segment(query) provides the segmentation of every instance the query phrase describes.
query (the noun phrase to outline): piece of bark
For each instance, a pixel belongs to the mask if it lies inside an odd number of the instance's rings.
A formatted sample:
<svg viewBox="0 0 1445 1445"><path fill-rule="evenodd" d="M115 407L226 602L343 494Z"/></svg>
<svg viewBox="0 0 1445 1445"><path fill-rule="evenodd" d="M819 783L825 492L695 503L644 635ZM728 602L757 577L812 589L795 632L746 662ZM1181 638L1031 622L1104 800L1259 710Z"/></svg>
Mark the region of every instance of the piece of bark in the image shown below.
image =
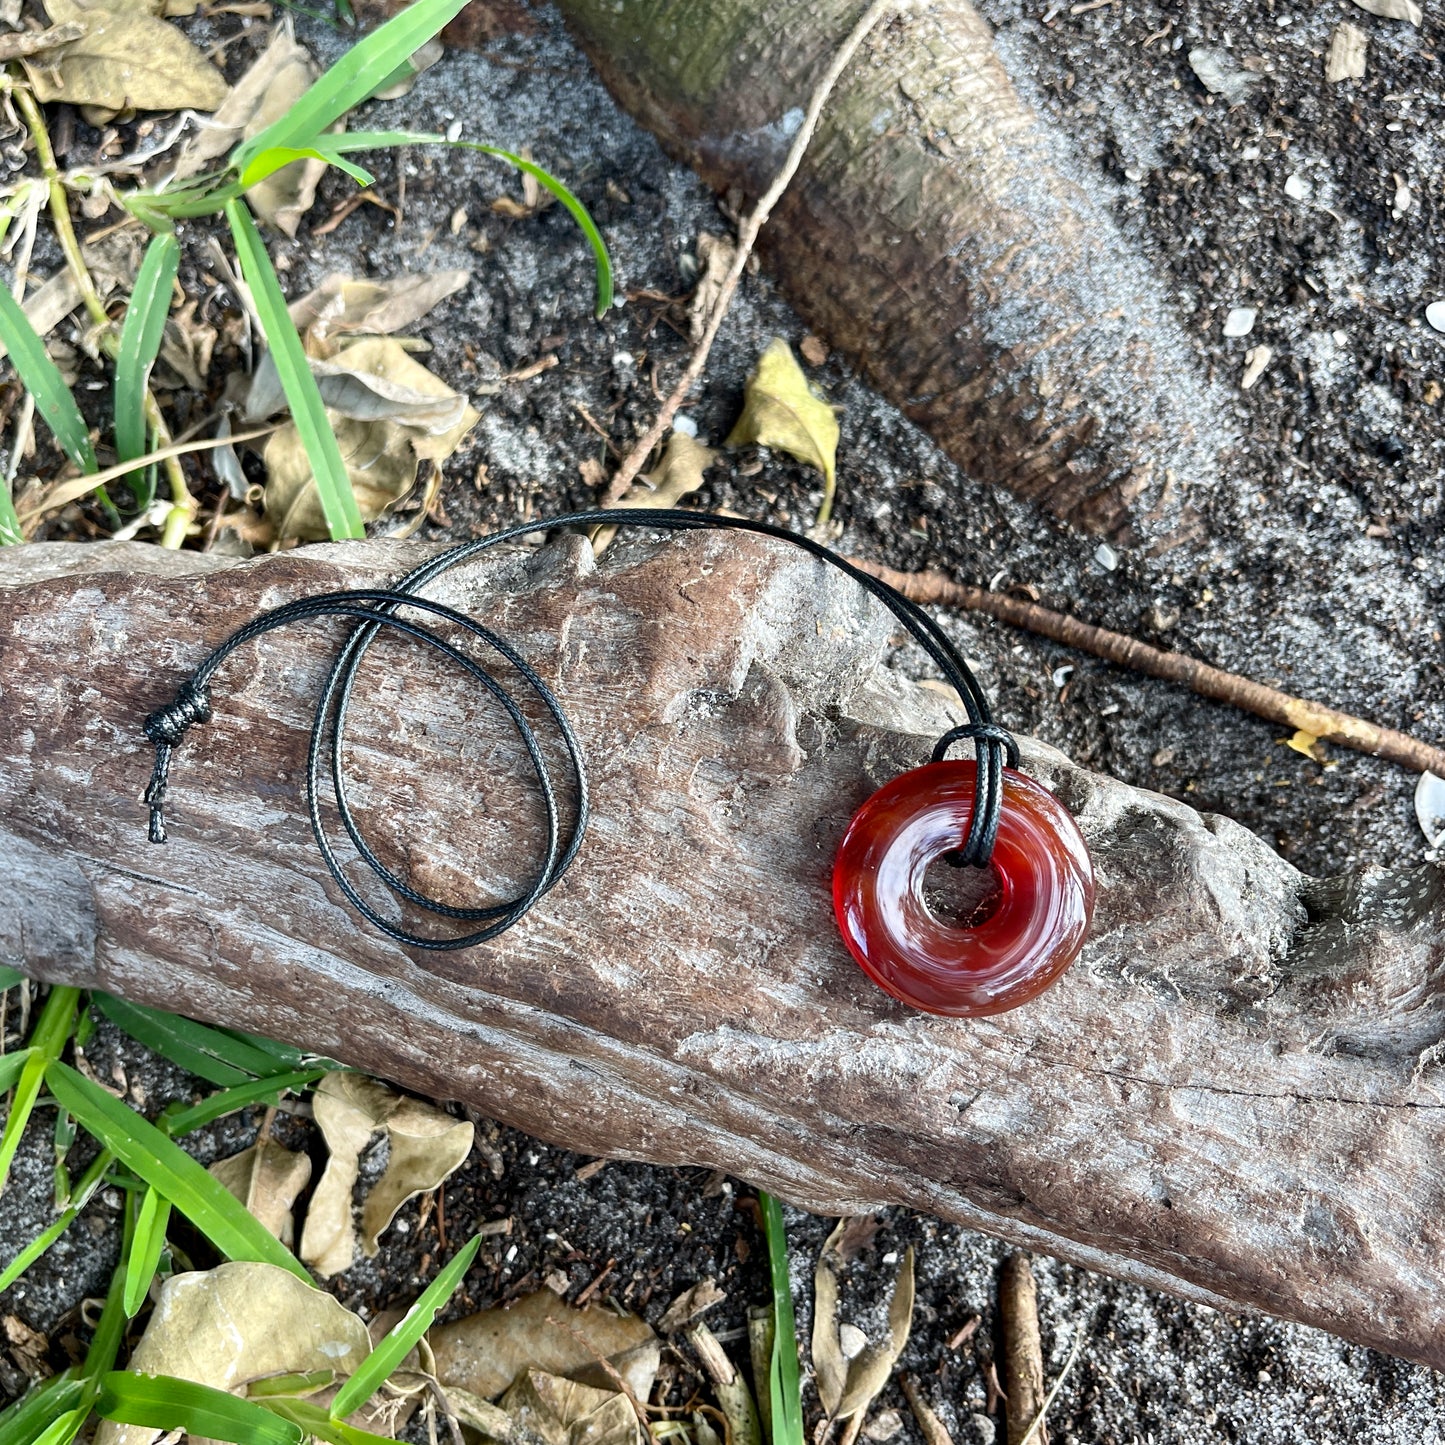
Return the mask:
<svg viewBox="0 0 1445 1445"><path fill-rule="evenodd" d="M1021 1445L1027 1435L1041 1445L1050 1445L1045 1422L1034 1423L1046 1396L1036 1286L1027 1254L1015 1252L1006 1259L1000 1273L999 1304L1002 1339L1003 1386L1007 1401L1007 1445Z"/></svg>
<svg viewBox="0 0 1445 1445"><path fill-rule="evenodd" d="M1445 1367L1445 1185L1439 1063L1445 1034L1445 890L1436 867L1310 881L1239 825L1084 770L1026 739L1025 764L1073 810L1093 853L1099 894L1090 942L1062 981L1025 1009L973 1022L914 1014L876 990L846 956L830 914L830 861L851 812L884 779L923 760L946 722L943 700L885 667L889 624L857 587L789 548L749 536L692 534L661 543L622 542L595 568L581 539L473 565L435 592L509 635L565 700L592 764L594 822L576 866L519 927L463 954L408 951L361 923L323 868L299 796L314 693L339 632L320 625L271 633L234 654L216 677L213 719L177 749L168 807L171 843L149 846L141 797L152 759L138 727L204 653L259 610L303 594L394 579L428 549L380 542L309 548L244 563L123 543L33 545L0 552L0 959L35 974L286 1039L586 1152L723 1168L822 1213L852 1215L897 1202L1217 1307L1252 1306ZM457 904L512 891L530 870L540 822L531 796L498 784L522 758L494 708L419 650L389 639L359 682L347 752L360 820L385 862Z"/></svg>
<svg viewBox="0 0 1445 1445"><path fill-rule="evenodd" d="M1022 102L993 48L991 30L966 0L912 7L874 34L840 79L800 170L762 233L759 250L791 302L815 330L858 361L867 380L930 433L968 473L1037 499L1072 524L1121 540L1168 541L1196 528L1191 498L1205 498L1228 481L1227 453L1237 442L1227 403L1199 371L1169 288L1079 178L1087 165ZM756 197L771 180L802 117L810 90L863 8L853 0L724 0L688 11L684 44L671 0L560 0L561 8L618 101L717 190Z"/></svg>

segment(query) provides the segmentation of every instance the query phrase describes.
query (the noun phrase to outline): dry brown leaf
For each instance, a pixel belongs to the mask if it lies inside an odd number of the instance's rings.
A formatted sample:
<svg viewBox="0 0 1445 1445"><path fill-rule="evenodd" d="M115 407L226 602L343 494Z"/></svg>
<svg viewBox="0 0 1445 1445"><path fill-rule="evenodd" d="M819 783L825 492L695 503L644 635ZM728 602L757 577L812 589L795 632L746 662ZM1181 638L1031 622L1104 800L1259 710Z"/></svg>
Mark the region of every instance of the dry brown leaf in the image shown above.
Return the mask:
<svg viewBox="0 0 1445 1445"><path fill-rule="evenodd" d="M139 110L172 111L183 109L215 111L230 91L222 74L179 30L141 8L116 5L110 8L87 7L74 0L46 0L51 19L55 24L84 23L87 33L41 63L23 62L38 101L61 101L116 113Z"/></svg>
<svg viewBox="0 0 1445 1445"><path fill-rule="evenodd" d="M689 338L695 344L701 340L723 287L725 279L736 257L736 244L730 239L704 232L699 235L697 243L698 279L689 307Z"/></svg>
<svg viewBox="0 0 1445 1445"><path fill-rule="evenodd" d="M824 511L828 509L834 491L839 427L835 409L815 395L787 343L779 337L769 344L747 382L744 410L726 442L729 447L753 443L782 450L823 472L825 480Z"/></svg>
<svg viewBox="0 0 1445 1445"><path fill-rule="evenodd" d="M398 1096L380 1084L353 1073L339 1072L327 1074L317 1085L313 1099L313 1115L328 1147L328 1161L308 1207L299 1254L323 1278L349 1268L356 1258L356 1232L352 1217L352 1194L358 1173L359 1157L385 1119L399 1102Z"/></svg>
<svg viewBox="0 0 1445 1445"><path fill-rule="evenodd" d="M644 1320L592 1307L580 1310L564 1305L550 1290L542 1289L505 1308L494 1308L433 1329L428 1337L436 1362L436 1373L444 1388L458 1387L481 1399L494 1399L509 1387L521 1371L532 1368L606 1388L610 1382L597 1363L599 1356L611 1363L639 1399L648 1399L658 1366L659 1348L656 1336Z"/></svg>
<svg viewBox="0 0 1445 1445"><path fill-rule="evenodd" d="M12 60L44 54L83 37L87 27L79 21L70 21L36 32L25 30L10 34L0 35L0 63L6 63Z"/></svg>
<svg viewBox="0 0 1445 1445"><path fill-rule="evenodd" d="M230 1262L211 1270L176 1274L163 1285L143 1337L131 1355L128 1368L139 1373L172 1375L226 1391L270 1375L331 1369L339 1376L349 1375L369 1353L371 1345L365 1324L332 1296L309 1285L284 1268L257 1262ZM102 1421L94 1445L149 1445L163 1433L157 1429Z"/></svg>
<svg viewBox="0 0 1445 1445"><path fill-rule="evenodd" d="M681 499L699 489L703 483L703 474L716 458L717 453L684 432L673 431L669 435L661 461L653 471L642 474L624 496L612 505L621 508L660 508L676 506ZM599 557L617 533L618 527L605 525L592 529L591 538L594 551Z"/></svg>
<svg viewBox="0 0 1445 1445"><path fill-rule="evenodd" d="M187 142L177 161L177 180L196 173L284 114L316 77L317 68L308 52L294 39L289 16L277 28L264 52L257 58L216 111L212 123ZM314 203L316 188L326 167L320 160L304 159L282 168L247 192L248 201L260 216L289 236L294 236L300 219Z"/></svg>
<svg viewBox="0 0 1445 1445"><path fill-rule="evenodd" d="M46 1378L51 1372L47 1363L50 1341L44 1333L34 1329L16 1315L8 1314L0 1321L7 1343L10 1354L28 1377L34 1380Z"/></svg>
<svg viewBox="0 0 1445 1445"><path fill-rule="evenodd" d="M214 1163L207 1170L266 1228L289 1248L294 1239L294 1221L291 1211L296 1199L311 1179L311 1159L303 1153L290 1151L270 1139Z"/></svg>
<svg viewBox="0 0 1445 1445"><path fill-rule="evenodd" d="M533 1368L519 1376L502 1400L501 1407L515 1425L541 1439L547 1445L636 1445L638 1430L637 1413L624 1393L597 1388Z"/></svg>
<svg viewBox="0 0 1445 1445"><path fill-rule="evenodd" d="M474 1124L457 1120L436 1107L415 1099L404 1099L385 1121L391 1147L387 1167L365 1201L362 1214L362 1252L368 1257L376 1256L378 1236L386 1229L402 1205L417 1194L436 1188L464 1162L471 1150L474 1134Z"/></svg>
<svg viewBox="0 0 1445 1445"><path fill-rule="evenodd" d="M662 1333L675 1333L713 1307L728 1297L712 1278L705 1278L680 1295L671 1303L659 1322L659 1328Z"/></svg>
<svg viewBox="0 0 1445 1445"><path fill-rule="evenodd" d="M465 287L471 274L461 269L428 273L406 274L383 281L359 280L334 272L325 277L317 287L288 307L291 319L303 337L310 357L329 358L347 338L357 335L391 335L420 320L440 302Z"/></svg>
<svg viewBox="0 0 1445 1445"><path fill-rule="evenodd" d="M887 1338L878 1344L868 1344L850 1360L844 1357L837 1319L838 1287L831 1256L837 1252L847 1220L838 1223L821 1251L815 1273L815 1301L812 1340L812 1354L819 1397L831 1417L843 1419L865 1412L886 1384L909 1337L914 1304L914 1255L910 1245L900 1266L889 1305Z"/></svg>
<svg viewBox="0 0 1445 1445"><path fill-rule="evenodd" d="M440 463L452 455L479 418L465 400L409 356L394 337L373 337L354 342L332 362L318 364L318 383L326 400L336 399L360 417L327 410L363 519L372 521L410 492L422 459ZM280 538L323 539L329 534L310 464L294 423L288 423L269 438L264 455L267 470L266 507Z"/></svg>

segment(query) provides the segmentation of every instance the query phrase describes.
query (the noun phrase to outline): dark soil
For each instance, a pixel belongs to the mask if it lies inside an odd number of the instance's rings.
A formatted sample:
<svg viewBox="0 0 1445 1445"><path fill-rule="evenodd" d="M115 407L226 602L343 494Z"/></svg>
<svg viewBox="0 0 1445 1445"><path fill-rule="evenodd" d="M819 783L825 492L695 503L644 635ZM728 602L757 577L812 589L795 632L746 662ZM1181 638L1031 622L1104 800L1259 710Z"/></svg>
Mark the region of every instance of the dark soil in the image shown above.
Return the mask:
<svg viewBox="0 0 1445 1445"><path fill-rule="evenodd" d="M1445 343L1419 317L1445 290L1439 17L1418 32L1337 3L1295 10L1277 0L1111 6L1072 16L1067 6L984 0L1014 79L1075 149L1078 177L1107 198L1129 241L1172 285L1204 365L1229 388L1253 499L1239 510L1216 506L1203 544L1162 557L1108 556L1032 507L974 484L834 357L814 373L844 415L838 477L842 547L904 567L938 565L971 582L1033 589L1045 603L1438 740L1445 734L1440 632ZM712 197L614 106L548 13L502 12L477 54L452 53L376 118L523 147L574 185L607 235L629 303L595 323L586 245L558 207L519 221L493 212L492 201L521 191L507 171L470 153L377 156L378 191L405 208L401 224L365 205L322 239L311 233L352 190L334 175L298 239L271 248L289 293L298 295L332 269L371 275L469 265L474 280L419 327L439 376L474 394L483 421L448 469L430 539L461 538L591 502L579 465L606 453L582 408L623 448L649 421L686 353L684 312L699 231L729 228ZM1048 1374L1058 1373L1080 1329L1088 1338L1050 1416L1056 1442L1437 1442L1444 1395L1438 1376L1299 1327L1222 1315L1046 1260L1038 1261ZM949 617L1004 718L1097 768L1241 820L1307 872L1422 861L1425 845L1409 805L1414 779L1386 763L1335 752L1323 766L1281 746L1278 728L987 622ZM484 1127L487 1145L446 1188L445 1228L451 1249L482 1221L512 1218L512 1233L491 1238L457 1308L475 1309L564 1273L572 1299L610 1266L595 1294L656 1318L677 1291L710 1274L730 1293L713 1322L740 1353L744 1305L766 1297L762 1247L744 1184L615 1162L580 1180L581 1158L502 1128ZM994 1331L993 1288L1004 1245L896 1210L851 1267L842 1312L876 1339L900 1251L918 1249L920 1307L905 1358L960 1444L992 1438L983 1366ZM0 1305L52 1334L55 1365L84 1334L79 1301L101 1293L115 1256L115 1201L103 1198ZM716 444L732 427L747 370L774 334L799 342L803 330L763 276L746 279L689 417ZM806 527L821 497L818 475L781 457L742 450L722 458L696 502ZM334 1283L346 1303L372 1312L412 1298L446 1251L411 1203L379 1256ZM0 1222L0 1258L7 1258L49 1218L51 1147L38 1128L22 1153ZM192 1085L101 1026L87 1053L103 1078L122 1068L132 1101L151 1110ZM1265 77L1234 110L1204 92L1185 58L1199 44L1225 49ZM184 284L218 326L237 311L205 252L210 227L186 226ZM1341 18L1370 33L1366 80L1325 87L1322 53ZM790 1213L803 1340L812 1263L830 1224ZM245 1147L260 1124L255 1113L214 1127L195 1146L205 1160ZM1264 341L1276 355L1257 387L1237 390L1244 349ZM48 536L94 535L96 516L77 506L49 523ZM1223 315L1237 305L1260 311L1247 339L1222 338ZM300 33L325 61L346 42L307 21ZM900 1412L899 1445L920 1440L894 1385L877 1407ZM237 74L264 41L258 25L226 53ZM188 22L203 42L236 33L236 17ZM283 1142L316 1148L307 1123L281 1120ZM77 121L71 163L81 163L100 138ZM523 382L495 380L551 354L558 364ZM0 1399L20 1387L15 1364L0 1354ZM216 394L240 358L219 353L211 378ZM204 403L168 392L179 426ZM945 1342L976 1313L979 1331L956 1350ZM192 485L210 502L218 486L199 462ZM1312 186L1304 205L1284 193L1291 174ZM1395 215L1396 173L1409 184L1411 207Z"/></svg>

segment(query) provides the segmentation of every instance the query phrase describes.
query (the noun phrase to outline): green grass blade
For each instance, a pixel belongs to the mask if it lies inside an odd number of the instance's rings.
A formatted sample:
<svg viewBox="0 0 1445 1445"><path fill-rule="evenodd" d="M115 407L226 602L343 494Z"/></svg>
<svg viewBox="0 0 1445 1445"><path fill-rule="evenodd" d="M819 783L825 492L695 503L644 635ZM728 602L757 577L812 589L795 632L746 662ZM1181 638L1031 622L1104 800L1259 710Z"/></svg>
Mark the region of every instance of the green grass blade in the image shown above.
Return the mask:
<svg viewBox="0 0 1445 1445"><path fill-rule="evenodd" d="M184 1018L97 992L93 1000L103 1014L137 1041L191 1073L221 1087L288 1071L273 1055L230 1034Z"/></svg>
<svg viewBox="0 0 1445 1445"><path fill-rule="evenodd" d="M393 1441L329 1416L324 1408L312 1402L290 1398L277 1397L264 1400L266 1407L301 1427L310 1436L329 1445L394 1445Z"/></svg>
<svg viewBox="0 0 1445 1445"><path fill-rule="evenodd" d="M76 1408L83 1392L84 1385L77 1369L72 1367L31 1389L17 1401L0 1412L0 1445L33 1445L47 1426L66 1416Z"/></svg>
<svg viewBox="0 0 1445 1445"><path fill-rule="evenodd" d="M0 1273L0 1294L15 1283L24 1273L65 1231L86 1205L114 1160L114 1156L107 1150L102 1150L73 1189L70 1204L44 1231L21 1250Z"/></svg>
<svg viewBox="0 0 1445 1445"><path fill-rule="evenodd" d="M321 1369L316 1371L270 1376L250 1381L247 1387L248 1398L259 1399L277 1396L301 1396L328 1388L335 1383L335 1370Z"/></svg>
<svg viewBox="0 0 1445 1445"><path fill-rule="evenodd" d="M328 1062L293 1045L235 1028L222 1028L220 1031L267 1054L287 1071L297 1070L316 1062Z"/></svg>
<svg viewBox="0 0 1445 1445"><path fill-rule="evenodd" d="M332 1066L319 1065L289 1073L251 1081L217 1093L195 1105L162 1114L158 1126L168 1137L179 1138L231 1113L255 1103L274 1103L287 1090L298 1091L332 1071Z"/></svg>
<svg viewBox="0 0 1445 1445"><path fill-rule="evenodd" d="M242 190L248 190L277 171L298 160L315 159L329 165L335 165L363 187L374 185L375 177L363 168L345 159L342 154L325 144L324 140L318 140L315 145L302 147L274 147L258 154L250 160L240 178Z"/></svg>
<svg viewBox="0 0 1445 1445"><path fill-rule="evenodd" d="M11 967L0 965L0 991L7 990L25 981L27 976L20 971Z"/></svg>
<svg viewBox="0 0 1445 1445"><path fill-rule="evenodd" d="M32 1035L31 1047L23 1062L9 1113L0 1136L0 1192L4 1189L16 1150L40 1093L47 1064L57 1058L73 1028L80 991L74 988L56 986L51 989Z"/></svg>
<svg viewBox="0 0 1445 1445"><path fill-rule="evenodd" d="M9 486L4 480L0 477L0 546L20 545L25 541Z"/></svg>
<svg viewBox="0 0 1445 1445"><path fill-rule="evenodd" d="M243 276L249 285L292 416L312 468L318 495L331 537L335 540L365 537L364 528L351 483L300 338L290 318L275 272L252 218L242 202L229 201L224 210L230 224ZM418 0L417 9L429 0Z"/></svg>
<svg viewBox="0 0 1445 1445"><path fill-rule="evenodd" d="M254 157L271 148L296 148L315 145L325 130L378 89L404 60L437 34L464 6L467 0L417 0L362 40L318 78L284 115L241 145L231 157L232 166L243 173Z"/></svg>
<svg viewBox="0 0 1445 1445"><path fill-rule="evenodd" d="M0 1093L8 1092L14 1085L33 1053L32 1049L26 1048L7 1055L0 1056Z"/></svg>
<svg viewBox="0 0 1445 1445"><path fill-rule="evenodd" d="M36 409L53 433L62 450L83 473L94 473L98 468L87 426L72 395L54 362L50 359L43 341L8 288L0 285L0 337L22 384L34 397Z"/></svg>
<svg viewBox="0 0 1445 1445"><path fill-rule="evenodd" d="M596 272L596 315L600 319L611 306L614 298L614 283L610 257L600 231L583 204L562 181L530 160L501 148L478 142L462 140L451 141L441 134L397 131L362 131L327 138L327 147L339 154L408 145L439 145L472 150L501 159L534 178L562 204L583 232L593 250Z"/></svg>
<svg viewBox="0 0 1445 1445"><path fill-rule="evenodd" d="M772 1445L804 1445L803 1422L800 1393L796 1327L788 1264L786 1233L780 1205L771 1195L760 1191L759 1197L768 1249L774 1308L774 1339L769 1381L773 1428Z"/></svg>
<svg viewBox="0 0 1445 1445"><path fill-rule="evenodd" d="M144 1194L137 1218L135 1232L127 1262L124 1310L127 1318L133 1318L145 1301L151 1283L154 1278L165 1242L170 1215L170 1205L152 1185Z"/></svg>
<svg viewBox="0 0 1445 1445"><path fill-rule="evenodd" d="M56 1060L46 1069L46 1081L54 1097L129 1168L164 1195L177 1210L186 1215L227 1259L263 1261L285 1268L310 1284L310 1275L297 1259L203 1168L156 1127L72 1069Z"/></svg>
<svg viewBox="0 0 1445 1445"><path fill-rule="evenodd" d="M145 398L150 372L159 351L179 263L179 245L174 235L157 235L150 242L143 258L124 318L117 355L114 393L116 450L118 462L134 461L147 453Z"/></svg>
<svg viewBox="0 0 1445 1445"><path fill-rule="evenodd" d="M301 1445L305 1434L299 1426L258 1405L211 1387L175 1377L144 1375L115 1370L104 1377L96 1409L103 1419L164 1430L185 1429L190 1436L234 1442L238 1445Z"/></svg>
<svg viewBox="0 0 1445 1445"><path fill-rule="evenodd" d="M481 1244L481 1236L476 1234L437 1275L407 1313L377 1345L337 1393L329 1409L333 1419L343 1419L364 1404L394 1371L430 1326L438 1312L460 1285Z"/></svg>
<svg viewBox="0 0 1445 1445"><path fill-rule="evenodd" d="M66 1413L54 1421L38 1435L24 1441L22 1445L68 1445L80 1431L90 1413L89 1407L80 1407Z"/></svg>

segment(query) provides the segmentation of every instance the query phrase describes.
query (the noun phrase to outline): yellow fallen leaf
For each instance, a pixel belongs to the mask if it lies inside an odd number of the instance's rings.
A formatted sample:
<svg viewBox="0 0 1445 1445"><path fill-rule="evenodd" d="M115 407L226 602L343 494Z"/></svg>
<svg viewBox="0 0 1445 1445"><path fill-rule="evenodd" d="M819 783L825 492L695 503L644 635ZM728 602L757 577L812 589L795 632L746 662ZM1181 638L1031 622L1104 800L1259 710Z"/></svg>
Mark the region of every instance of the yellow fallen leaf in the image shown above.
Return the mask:
<svg viewBox="0 0 1445 1445"><path fill-rule="evenodd" d="M779 337L767 347L747 383L743 413L725 443L730 447L752 443L782 450L823 472L825 482L824 497L816 521L821 524L829 519L834 495L839 427L835 409L814 393L787 343Z"/></svg>
<svg viewBox="0 0 1445 1445"><path fill-rule="evenodd" d="M1303 729L1299 729L1289 738L1284 740L1286 746L1316 762L1324 762L1326 758L1322 744L1317 736Z"/></svg>
<svg viewBox="0 0 1445 1445"><path fill-rule="evenodd" d="M60 101L112 111L215 111L230 91L223 75L177 28L139 8L86 7L73 0L50 0L46 7L56 24L77 20L87 24L86 34L40 64L25 64L37 101Z"/></svg>

